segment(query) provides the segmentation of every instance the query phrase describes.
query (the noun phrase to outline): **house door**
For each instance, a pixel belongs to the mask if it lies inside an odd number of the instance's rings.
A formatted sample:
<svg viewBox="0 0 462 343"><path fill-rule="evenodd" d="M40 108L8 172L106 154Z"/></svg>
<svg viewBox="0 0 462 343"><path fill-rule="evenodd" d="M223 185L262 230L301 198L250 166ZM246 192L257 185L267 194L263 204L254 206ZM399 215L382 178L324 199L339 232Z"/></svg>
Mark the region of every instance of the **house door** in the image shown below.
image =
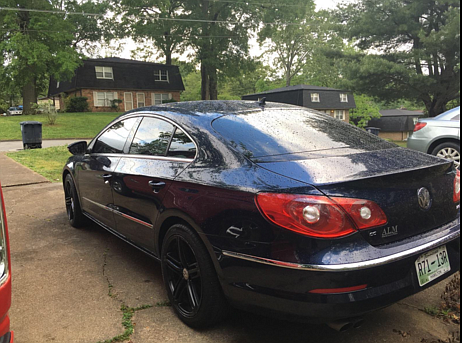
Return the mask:
<svg viewBox="0 0 462 343"><path fill-rule="evenodd" d="M133 102L133 93L125 93L124 95L125 107L125 111L129 111L134 109Z"/></svg>

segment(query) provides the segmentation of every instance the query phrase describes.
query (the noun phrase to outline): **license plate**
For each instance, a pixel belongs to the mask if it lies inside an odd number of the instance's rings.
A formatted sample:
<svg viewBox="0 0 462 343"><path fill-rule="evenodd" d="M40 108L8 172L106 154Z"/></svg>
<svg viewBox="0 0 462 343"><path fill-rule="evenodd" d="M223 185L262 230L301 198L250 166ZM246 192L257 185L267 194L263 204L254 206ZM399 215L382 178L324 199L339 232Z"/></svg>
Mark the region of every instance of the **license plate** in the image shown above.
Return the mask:
<svg viewBox="0 0 462 343"><path fill-rule="evenodd" d="M418 258L415 264L420 286L422 287L447 273L451 271L451 268L446 246L444 246L437 249L431 251L423 255Z"/></svg>

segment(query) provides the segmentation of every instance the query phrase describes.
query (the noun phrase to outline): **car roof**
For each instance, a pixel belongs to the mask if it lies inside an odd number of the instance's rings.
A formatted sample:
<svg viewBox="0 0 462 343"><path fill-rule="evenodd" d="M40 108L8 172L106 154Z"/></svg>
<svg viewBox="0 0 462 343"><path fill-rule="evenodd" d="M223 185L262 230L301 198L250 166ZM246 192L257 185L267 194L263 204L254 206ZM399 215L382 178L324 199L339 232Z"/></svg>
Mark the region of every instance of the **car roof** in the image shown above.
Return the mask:
<svg viewBox="0 0 462 343"><path fill-rule="evenodd" d="M269 109L272 110L296 109L305 110L309 110L309 109L287 104L275 103L268 102L263 108L257 101L196 101L192 102L184 102L172 103L154 106L135 109L124 114L120 117L135 113L158 113L167 117L187 116L207 118L209 121L227 114L234 115L244 114L256 111L260 111Z"/></svg>

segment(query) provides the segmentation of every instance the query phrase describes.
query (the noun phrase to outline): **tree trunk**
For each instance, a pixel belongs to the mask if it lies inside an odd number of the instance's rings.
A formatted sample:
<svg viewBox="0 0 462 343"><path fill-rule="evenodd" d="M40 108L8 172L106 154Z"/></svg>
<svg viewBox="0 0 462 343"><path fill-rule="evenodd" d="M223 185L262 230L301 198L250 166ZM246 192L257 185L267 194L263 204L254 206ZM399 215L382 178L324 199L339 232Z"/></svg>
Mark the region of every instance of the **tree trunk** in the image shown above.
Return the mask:
<svg viewBox="0 0 462 343"><path fill-rule="evenodd" d="M429 117L435 117L445 112L447 103L437 98L434 98L433 101L428 102L426 101L425 103L427 111L429 115Z"/></svg>
<svg viewBox="0 0 462 343"><path fill-rule="evenodd" d="M213 67L212 67L210 68L209 69L209 76L210 96L210 100L218 100L218 84L217 69Z"/></svg>
<svg viewBox="0 0 462 343"><path fill-rule="evenodd" d="M168 65L172 65L172 53L167 53L166 56L166 64Z"/></svg>
<svg viewBox="0 0 462 343"><path fill-rule="evenodd" d="M291 80L292 80L291 76L291 72L290 68L289 68L286 73L286 86L289 87L291 86Z"/></svg>
<svg viewBox="0 0 462 343"><path fill-rule="evenodd" d="M23 114L27 115L31 114L35 114L35 110L32 107L33 104L37 104L36 85L36 81L35 77L32 77L30 81L23 87L23 103L24 109Z"/></svg>
<svg viewBox="0 0 462 343"><path fill-rule="evenodd" d="M201 63L201 94L202 100L209 100L211 99L210 94L210 82L209 75L207 70L207 66L205 64L203 60Z"/></svg>

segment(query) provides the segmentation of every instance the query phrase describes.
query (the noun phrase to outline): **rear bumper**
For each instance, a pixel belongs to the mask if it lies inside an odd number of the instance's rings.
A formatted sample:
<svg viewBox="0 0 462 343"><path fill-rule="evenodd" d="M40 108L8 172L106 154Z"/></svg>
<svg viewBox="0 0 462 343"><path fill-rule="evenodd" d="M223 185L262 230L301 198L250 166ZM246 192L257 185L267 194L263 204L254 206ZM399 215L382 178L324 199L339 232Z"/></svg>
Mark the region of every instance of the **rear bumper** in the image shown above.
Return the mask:
<svg viewBox="0 0 462 343"><path fill-rule="evenodd" d="M233 253L225 253L221 263L224 278L222 283L225 294L234 306L246 310L272 316L314 322L328 322L362 316L368 313L388 306L438 283L460 270L460 223L442 232L433 240L429 242L426 236L426 244L416 244L414 249L407 249L379 258L354 263L329 265L296 264L264 259L252 256L244 256ZM423 254L446 244L451 265L451 272L423 287L419 285L415 264L416 260ZM309 292L315 290L353 287L367 284L366 290L336 294L315 294Z"/></svg>
<svg viewBox="0 0 462 343"><path fill-rule="evenodd" d="M423 137L418 137L415 134L408 138L407 144L407 148L425 153L429 153L428 150L429 147L431 142L431 138Z"/></svg>

